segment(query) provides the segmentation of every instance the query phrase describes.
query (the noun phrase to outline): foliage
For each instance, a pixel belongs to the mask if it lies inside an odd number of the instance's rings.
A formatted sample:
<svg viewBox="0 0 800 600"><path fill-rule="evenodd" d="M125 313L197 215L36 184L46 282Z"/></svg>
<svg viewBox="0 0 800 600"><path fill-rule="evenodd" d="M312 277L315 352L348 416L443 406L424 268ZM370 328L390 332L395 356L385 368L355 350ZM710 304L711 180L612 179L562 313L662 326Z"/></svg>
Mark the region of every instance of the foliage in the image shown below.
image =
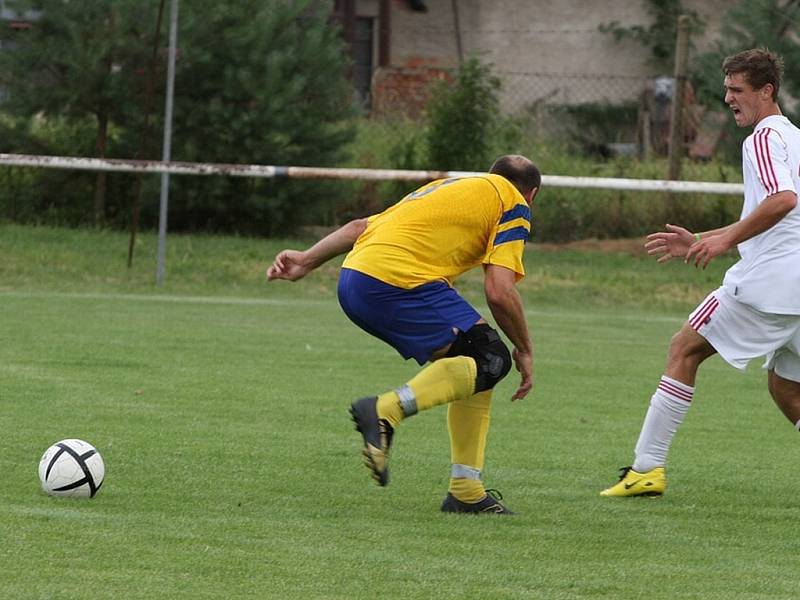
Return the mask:
<svg viewBox="0 0 800 600"><path fill-rule="evenodd" d="M722 17L720 33L709 51L697 57L695 64L695 87L699 98L704 104L716 108L724 108L721 65L726 57L747 49L757 47L768 48L782 56L787 70L780 85L794 99L800 98L800 80L792 71L792 66L800 63L800 47L797 43L797 38L800 33L800 0L748 0L736 2ZM790 105L783 104L784 113L790 116L800 116L795 102Z"/></svg>
<svg viewBox="0 0 800 600"><path fill-rule="evenodd" d="M474 57L467 60L457 71L452 81L442 81L434 84L425 112L426 116L416 121L398 115L384 120L360 119L357 138L351 149L354 165L371 168L390 168L408 170L468 170L485 171L495 157L494 151L503 121L500 117L497 94L501 82L492 75L491 68ZM357 193L355 202L346 203L357 214L370 214L396 202L422 182L393 181L380 183L365 183L361 185L362 194Z"/></svg>
<svg viewBox="0 0 800 600"><path fill-rule="evenodd" d="M671 73L674 69L675 43L677 32L678 16L687 15L690 19L690 45L692 34L699 34L704 30L706 23L696 11L684 9L682 0L647 0L645 3L647 11L652 19L648 26L642 25L624 26L617 20L600 25L599 31L612 34L616 41L630 39L649 49L650 53L650 64L656 69L662 72Z"/></svg>
<svg viewBox="0 0 800 600"><path fill-rule="evenodd" d="M147 53L147 37L154 14L153 2L144 5L134 0L117 0L113 2L82 3L57 0L20 0L7 3L21 12L36 8L41 12L31 28L14 34L13 50L0 52L0 86L7 92L2 108L16 119L25 120L32 117L53 122L55 127L82 127L91 120L91 128L81 132L87 137L72 140L72 145L64 150L63 154L105 157L111 154L130 156L130 146L121 146L111 139L111 130L116 122L135 129L141 121L137 104L143 86L141 65ZM45 174L36 177L40 202L53 207L61 214L68 212L78 215L93 212L95 221L100 223L104 219L107 175L102 172L81 175ZM71 177L86 181L94 177L94 198L90 209L86 206L91 195L64 194L65 184ZM35 145L22 139L19 150L23 151ZM13 32L10 28L2 32L6 39Z"/></svg>
<svg viewBox="0 0 800 600"><path fill-rule="evenodd" d="M783 56L786 66L800 63L800 48L796 41L800 32L800 0L738 0L729 7L721 17L720 31L709 50L701 54L690 52L690 77L699 103L711 110L727 110L723 101L721 65L725 57L752 47L767 47ZM664 72L672 73L678 14L687 14L691 19L690 36L703 32L706 24L696 12L684 9L680 0L648 0L647 6L653 22L647 27L640 25L625 28L616 21L600 26L601 31L612 34L617 40L631 39L650 49L652 65ZM750 131L737 128L732 119L725 123L723 139L717 150L718 156L723 160L733 163L739 162L741 143ZM792 98L800 98L800 78L789 76L781 83ZM796 102L783 104L784 113L792 117L800 116Z"/></svg>
<svg viewBox="0 0 800 600"><path fill-rule="evenodd" d="M426 170L430 168L428 161L429 150L428 145L428 133L429 129L427 123L409 127L403 127L401 123L394 121L398 126L393 129L394 134L390 142L390 163L393 168L405 170ZM393 203L418 187L423 182L394 181L385 185L382 189L383 194L390 200L385 206Z"/></svg>
<svg viewBox="0 0 800 600"><path fill-rule="evenodd" d="M636 237L662 227L667 220L698 230L705 230L729 224L738 218L741 207L741 197L696 194L676 194L670 199L668 194L597 189L583 190L545 186L533 207L533 240L545 242L560 242L594 237L601 238ZM545 174L640 179L661 179L668 168L665 159L640 160L622 156L610 158L589 154L572 142L549 132L539 112L498 119L490 137L489 155L493 157L509 153L528 155ZM365 157L367 166L382 167L388 165L398 168L424 168L424 147L418 145L420 127L412 121L365 121L360 124L357 137L349 149L353 157ZM394 182L377 186L365 182L358 207L353 207L348 216L363 216L395 202L420 183ZM740 166L719 161L695 162L686 160L683 166L684 178L688 180L719 182L741 182ZM404 144L411 148L404 157L406 164L398 164L399 150ZM485 172L485 164L474 169ZM587 115L597 114L587 108Z"/></svg>
<svg viewBox="0 0 800 600"><path fill-rule="evenodd" d="M53 169L34 169L18 167L0 167L0 214L13 221L56 224L85 224L91 221L88 199L92 197L94 175L85 171ZM49 117L40 114L32 118L16 118L0 112L0 122L6 125L4 143L0 142L0 151L52 155L88 155L92 152L96 123L92 117L87 116L82 119L57 115Z"/></svg>
<svg viewBox="0 0 800 600"><path fill-rule="evenodd" d="M4 102L4 109L16 115L42 114L46 116L57 115L72 119L82 120L91 115L98 121L105 116L118 121L138 97L140 73L137 69L142 63L148 47L145 43L154 15L153 3L143 4L134 0L116 0L112 2L88 3L66 2L59 0L19 0L6 3L22 11L35 8L42 12L32 28L13 35L14 49L0 54L0 84L9 93Z"/></svg>
<svg viewBox="0 0 800 600"><path fill-rule="evenodd" d="M562 151L570 152L587 157L609 158L615 154L611 144L624 142L635 139L639 105L636 101L621 102L613 104L606 101L555 105L539 103L529 106L526 112L513 118L521 129L531 129L530 134L540 139L546 137L549 145L555 143ZM536 123L535 132L530 125Z"/></svg>
<svg viewBox="0 0 800 600"><path fill-rule="evenodd" d="M500 81L492 74L491 67L480 62L475 56L464 62L458 69L454 83L438 82L427 106L428 116L428 125L425 137L427 143L428 167L432 169L451 170L486 170L492 159L489 152L493 127L498 114L499 105L497 94L500 88Z"/></svg>
<svg viewBox="0 0 800 600"><path fill-rule="evenodd" d="M279 0L226 4L202 0L181 6L173 132L172 159L189 161L286 165L331 165L342 159L341 147L352 137L351 118L354 112L343 43L336 28L329 23L330 9L309 0L298 2ZM66 149L38 145L47 138L21 137L10 150L75 155L106 155L129 159L137 153L142 127L145 83L152 47L157 4L123 0L105 3L85 3L42 0L18 3L19 8L36 7L43 12L32 28L17 35L15 50L0 53L0 85L9 92L2 108L17 122L29 122L32 114L55 127L69 128L92 121L94 130L82 130ZM329 203L347 187L329 183L188 177L173 178L169 219L171 228L274 233L288 230L308 220L325 220ZM37 175L35 193L41 205L54 206L73 225L86 220L88 194L63 193L67 176L48 175ZM125 225L132 177L114 174L101 184L113 200L104 210L112 225ZM150 199L142 209L143 226L154 226L157 219L158 180L153 177L145 180L145 197ZM159 53L156 98L162 98L167 53ZM154 130L163 127L163 102L157 102ZM30 207L35 219L47 218L36 205ZM17 132L33 126L31 122L17 127ZM144 158L156 158L152 147Z"/></svg>
<svg viewBox="0 0 800 600"><path fill-rule="evenodd" d="M692 79L699 102L712 110L728 111L724 101L722 65L726 57L753 47L765 47L781 55L787 68L781 83L781 110L795 122L800 116L796 99L800 97L800 80L792 74L791 66L800 63L800 48L795 41L800 33L800 0L750 0L736 2L721 17L720 33L708 51L696 57L692 65ZM732 163L738 163L741 159L741 145L745 137L751 133L750 128L738 128L732 119L727 119L724 126L723 142L719 145L717 153L719 157Z"/></svg>
<svg viewBox="0 0 800 600"><path fill-rule="evenodd" d="M183 19L183 37L180 67L177 77L174 156L176 160L230 163L328 166L342 159L341 147L352 138L351 117L355 116L351 87L346 78L345 50L337 29L329 24L329 13L312 3L287 1L223 3L204 0L192 3ZM319 211L338 198L335 186L317 181L281 181L235 178L191 179L175 185L170 222L179 229L233 230L274 235L314 219Z"/></svg>

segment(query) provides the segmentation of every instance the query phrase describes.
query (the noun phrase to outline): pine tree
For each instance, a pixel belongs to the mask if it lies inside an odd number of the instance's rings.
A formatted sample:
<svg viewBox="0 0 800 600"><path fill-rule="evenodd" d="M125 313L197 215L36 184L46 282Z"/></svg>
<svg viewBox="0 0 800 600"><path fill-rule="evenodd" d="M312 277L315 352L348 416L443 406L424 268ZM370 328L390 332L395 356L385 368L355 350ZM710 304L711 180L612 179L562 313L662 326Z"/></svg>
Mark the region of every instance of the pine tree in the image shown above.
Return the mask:
<svg viewBox="0 0 800 600"><path fill-rule="evenodd" d="M338 28L332 23L329 4L311 0L246 0L224 4L213 0L195 0L180 5L173 122L172 159L186 161L326 166L336 164L353 133L354 93L348 78L349 63ZM158 4L129 0L98 2L68 2L64 0L21 0L12 6L21 10L32 8L42 11L31 29L16 37L17 49L0 53L0 86L8 95L0 110L35 127L37 123L66 123L75 136L69 154L130 158L136 154L143 124L145 80L152 51ZM212 177L175 177L171 179L170 228L238 231L265 234L284 233L305 220L329 200L330 184L306 181L281 181ZM87 175L64 171L55 178L52 173L40 176L42 206L63 202L65 190L85 187L64 185ZM94 221L111 216L120 225L125 217L105 207L106 175L98 173L94 185ZM146 197L152 199L142 207L142 224L153 226L157 220L158 180L145 180ZM166 27L162 27L160 60L156 96L163 100L166 63ZM130 193L129 176L115 175L114 197ZM155 101L154 132L163 128L163 101Z"/></svg>
<svg viewBox="0 0 800 600"><path fill-rule="evenodd" d="M7 96L3 103L3 110L18 118L48 120L52 123L62 120L66 125L86 131L88 122L94 133L92 140L75 140L70 153L76 155L85 153L102 158L108 156L111 132L115 124L121 121L141 89L137 76L147 48L147 31L153 16L152 9L133 0L116 0L112 2L66 2L62 0L39 0L7 3L20 12L37 9L40 15L31 28L14 36L15 48L0 53L0 83ZM106 173L98 172L94 177L93 221L98 225L104 221L106 198Z"/></svg>
<svg viewBox="0 0 800 600"><path fill-rule="evenodd" d="M176 160L231 163L320 166L334 165L341 157L341 149L353 136L354 91L347 79L349 65L338 30L331 24L329 8L319 8L317 3L280 0L221 3L211 0L197 0L188 7L182 24L183 38L176 87L173 155ZM175 217L171 222L180 227L276 234L286 232L309 217L320 203L328 203L326 184L316 181L283 181L228 178L182 180L174 191Z"/></svg>

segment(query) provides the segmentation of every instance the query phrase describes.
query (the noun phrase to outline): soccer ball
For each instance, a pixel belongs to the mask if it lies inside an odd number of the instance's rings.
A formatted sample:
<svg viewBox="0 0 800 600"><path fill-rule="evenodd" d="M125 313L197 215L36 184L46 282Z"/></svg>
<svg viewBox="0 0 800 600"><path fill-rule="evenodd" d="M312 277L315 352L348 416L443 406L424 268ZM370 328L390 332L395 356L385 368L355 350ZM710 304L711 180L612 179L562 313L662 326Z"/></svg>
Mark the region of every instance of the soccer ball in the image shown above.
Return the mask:
<svg viewBox="0 0 800 600"><path fill-rule="evenodd" d="M94 497L99 490L104 480L105 470L103 459L97 450L91 444L79 439L65 439L54 444L46 450L40 461L38 471L42 489L48 494L55 496L78 497Z"/></svg>

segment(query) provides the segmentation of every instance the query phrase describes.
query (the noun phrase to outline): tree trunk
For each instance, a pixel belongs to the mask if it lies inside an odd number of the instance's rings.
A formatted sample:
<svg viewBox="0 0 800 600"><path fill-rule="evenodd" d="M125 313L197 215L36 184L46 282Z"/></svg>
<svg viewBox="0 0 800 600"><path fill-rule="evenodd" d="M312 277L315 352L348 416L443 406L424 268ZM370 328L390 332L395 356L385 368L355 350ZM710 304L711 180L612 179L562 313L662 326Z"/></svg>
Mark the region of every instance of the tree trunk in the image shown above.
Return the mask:
<svg viewBox="0 0 800 600"><path fill-rule="evenodd" d="M94 199L94 225L98 227L103 225L105 218L105 207L107 180L106 172L102 171L98 171L96 175ZM106 158L108 130L108 117L104 112L97 115L98 126L96 140L96 157L102 159Z"/></svg>
<svg viewBox="0 0 800 600"><path fill-rule="evenodd" d="M155 78L158 59L158 52L160 45L160 39L162 19L164 10L165 0L160 0L155 32L153 39L153 48L149 68L149 74L146 81L144 104L144 122L138 150L136 155L136 159L145 159L148 155L148 144L150 132L150 115L152 111L152 107L155 84ZM143 173L138 173L135 180L134 191L131 209L131 223L127 265L129 269L132 267L136 238L139 226Z"/></svg>

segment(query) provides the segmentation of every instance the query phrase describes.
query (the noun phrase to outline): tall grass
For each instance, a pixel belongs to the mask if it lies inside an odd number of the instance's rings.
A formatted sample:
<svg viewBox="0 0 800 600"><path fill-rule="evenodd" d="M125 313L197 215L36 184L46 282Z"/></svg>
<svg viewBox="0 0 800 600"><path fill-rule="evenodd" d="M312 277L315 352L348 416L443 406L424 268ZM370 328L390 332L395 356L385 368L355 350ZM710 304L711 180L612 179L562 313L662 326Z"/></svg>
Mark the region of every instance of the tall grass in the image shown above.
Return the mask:
<svg viewBox="0 0 800 600"><path fill-rule="evenodd" d="M545 187L538 197L533 212L535 220L533 238L539 241L565 241L589 238L616 238L641 236L663 226L667 222L683 224L693 230L707 230L725 225L737 219L741 208L741 200L738 196L702 194L670 194L659 192L630 192L614 190L555 188ZM589 156L572 148L565 141L542 136L532 120L509 120L499 125L492 140L492 151L495 156L512 153L522 154L533 158L544 174L639 179L666 179L667 161L664 157L644 160L628 157L605 159ZM390 120L362 120L357 130L356 140L351 148L350 164L369 167L425 169L424 124L404 118ZM407 183L363 183L353 197L352 212L365 214L393 203L413 188L415 184ZM686 180L721 182L741 182L740 167L716 161L698 162L683 160L682 178Z"/></svg>
<svg viewBox="0 0 800 600"><path fill-rule="evenodd" d="M681 223L695 230L711 229L729 223L738 217L741 202L738 197L695 194L674 194L557 188L545 188L538 197L534 212L534 239L538 241L566 241L593 237L610 238L641 236L668 221ZM532 118L505 118L496 123L489 141L492 156L511 153L525 154L535 160L545 174L653 179L664 179L668 168L665 159L640 160L620 157L609 159L590 156ZM14 222L59 225L91 222L91 178L78 172L0 167L0 217ZM356 123L356 138L347 148L348 161L342 165L375 168L429 169L426 120L397 117L384 119L360 118ZM353 218L375 213L395 202L423 182L337 181L316 185L315 205L304 204L304 211L284 211L296 225L333 226ZM218 204L214 212L195 210L183 222L184 228L205 231L225 230L254 232L254 216L272 201L248 206L248 200L238 195ZM683 179L705 181L742 181L738 166L715 161L703 163L684 160ZM122 228L129 220L129 208L123 201L130 186L130 177L125 175L109 176L111 222ZM145 194L141 227L153 229L156 225L157 195ZM53 195L45 191L54 186L65 190L57 203L43 200ZM223 180L210 178L201 184L214 189ZM172 211L185 212L188 206L175 201ZM279 219L271 219L269 225L274 230L281 230ZM179 186L194 182L182 179L173 183ZM276 190L291 182L275 182ZM154 180L146 179L145 184L153 189Z"/></svg>

